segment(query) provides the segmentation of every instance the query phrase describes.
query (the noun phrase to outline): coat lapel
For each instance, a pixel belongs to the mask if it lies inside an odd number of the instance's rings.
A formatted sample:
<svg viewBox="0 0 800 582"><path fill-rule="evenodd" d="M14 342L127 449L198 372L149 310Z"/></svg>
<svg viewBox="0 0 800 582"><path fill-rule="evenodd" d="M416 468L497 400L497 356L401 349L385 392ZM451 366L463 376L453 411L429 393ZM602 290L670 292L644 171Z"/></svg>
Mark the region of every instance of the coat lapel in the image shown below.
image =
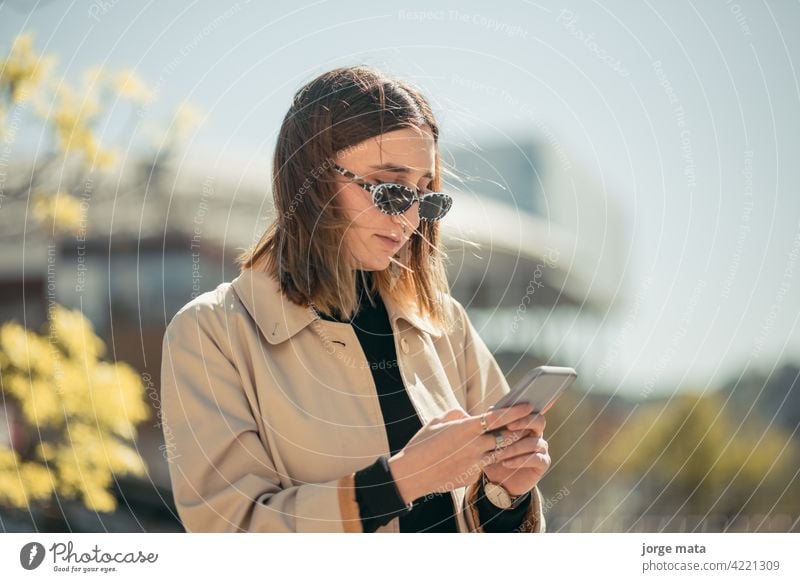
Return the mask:
<svg viewBox="0 0 800 582"><path fill-rule="evenodd" d="M318 318L311 308L299 306L288 299L281 291L277 280L263 272L246 269L232 283L233 288L258 326L267 341L271 344L278 344L290 338Z"/></svg>
<svg viewBox="0 0 800 582"><path fill-rule="evenodd" d="M314 321L319 318L311 307L303 307L292 302L281 292L278 281L262 271L247 269L232 281L232 286L268 342L274 345L289 339ZM428 319L417 314L413 307L399 302L387 294L381 294L393 329L397 330L397 319L404 319L418 329L436 338L440 337L444 333Z"/></svg>

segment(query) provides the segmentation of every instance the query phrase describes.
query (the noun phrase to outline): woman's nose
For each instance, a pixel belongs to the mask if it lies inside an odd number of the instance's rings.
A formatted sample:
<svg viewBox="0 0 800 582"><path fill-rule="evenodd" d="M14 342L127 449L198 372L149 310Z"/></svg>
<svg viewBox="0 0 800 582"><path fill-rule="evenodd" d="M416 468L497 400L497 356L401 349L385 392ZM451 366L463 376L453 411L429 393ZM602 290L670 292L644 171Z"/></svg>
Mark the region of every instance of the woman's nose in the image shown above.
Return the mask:
<svg viewBox="0 0 800 582"><path fill-rule="evenodd" d="M406 230L409 234L417 229L420 223L419 210L419 201L415 201L410 208L401 214L393 216L393 220L401 227L405 225Z"/></svg>

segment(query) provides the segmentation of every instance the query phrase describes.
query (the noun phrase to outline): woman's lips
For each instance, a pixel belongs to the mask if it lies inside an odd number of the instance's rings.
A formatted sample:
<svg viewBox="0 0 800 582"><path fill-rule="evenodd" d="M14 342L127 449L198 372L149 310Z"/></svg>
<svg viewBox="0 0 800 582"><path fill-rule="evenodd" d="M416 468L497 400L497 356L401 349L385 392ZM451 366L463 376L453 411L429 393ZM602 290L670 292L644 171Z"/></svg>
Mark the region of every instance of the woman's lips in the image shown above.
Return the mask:
<svg viewBox="0 0 800 582"><path fill-rule="evenodd" d="M395 241L389 237L387 237L380 235L374 235L389 248L393 250L399 249L403 243L402 241Z"/></svg>

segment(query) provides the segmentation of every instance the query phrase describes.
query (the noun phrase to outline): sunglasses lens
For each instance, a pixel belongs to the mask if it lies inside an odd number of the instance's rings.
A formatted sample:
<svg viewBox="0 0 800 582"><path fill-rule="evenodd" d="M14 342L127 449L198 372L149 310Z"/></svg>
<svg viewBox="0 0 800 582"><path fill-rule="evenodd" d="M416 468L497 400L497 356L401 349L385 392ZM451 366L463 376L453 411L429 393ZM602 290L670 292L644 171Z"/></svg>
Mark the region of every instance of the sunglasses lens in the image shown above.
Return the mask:
<svg viewBox="0 0 800 582"><path fill-rule="evenodd" d="M442 193L434 193L425 196L421 201L419 210L420 218L427 220L437 220L442 218L449 210L452 204L452 198Z"/></svg>
<svg viewBox="0 0 800 582"><path fill-rule="evenodd" d="M411 207L415 199L414 191L404 186L395 184L380 184L375 191L375 203L382 212L395 215L404 213ZM452 197L443 193L428 193L421 199L419 210L420 218L426 220L437 220L442 218L449 210L452 204Z"/></svg>
<svg viewBox="0 0 800 582"><path fill-rule="evenodd" d="M383 212L389 214L401 214L410 208L413 203L414 195L413 191L401 185L389 184L384 185L379 185L375 197L378 208Z"/></svg>

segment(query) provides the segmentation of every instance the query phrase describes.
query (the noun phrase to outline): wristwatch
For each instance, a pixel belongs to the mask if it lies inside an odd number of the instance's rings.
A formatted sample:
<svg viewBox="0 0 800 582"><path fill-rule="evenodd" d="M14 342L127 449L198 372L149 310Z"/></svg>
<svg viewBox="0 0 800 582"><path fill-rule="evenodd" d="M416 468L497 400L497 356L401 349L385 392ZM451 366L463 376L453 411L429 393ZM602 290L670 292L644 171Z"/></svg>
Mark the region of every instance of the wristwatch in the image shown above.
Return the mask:
<svg viewBox="0 0 800 582"><path fill-rule="evenodd" d="M513 496L500 484L494 483L488 480L485 474L482 471L482 483L486 498L495 506L504 509L514 509L520 505L530 495L530 491L517 496Z"/></svg>

